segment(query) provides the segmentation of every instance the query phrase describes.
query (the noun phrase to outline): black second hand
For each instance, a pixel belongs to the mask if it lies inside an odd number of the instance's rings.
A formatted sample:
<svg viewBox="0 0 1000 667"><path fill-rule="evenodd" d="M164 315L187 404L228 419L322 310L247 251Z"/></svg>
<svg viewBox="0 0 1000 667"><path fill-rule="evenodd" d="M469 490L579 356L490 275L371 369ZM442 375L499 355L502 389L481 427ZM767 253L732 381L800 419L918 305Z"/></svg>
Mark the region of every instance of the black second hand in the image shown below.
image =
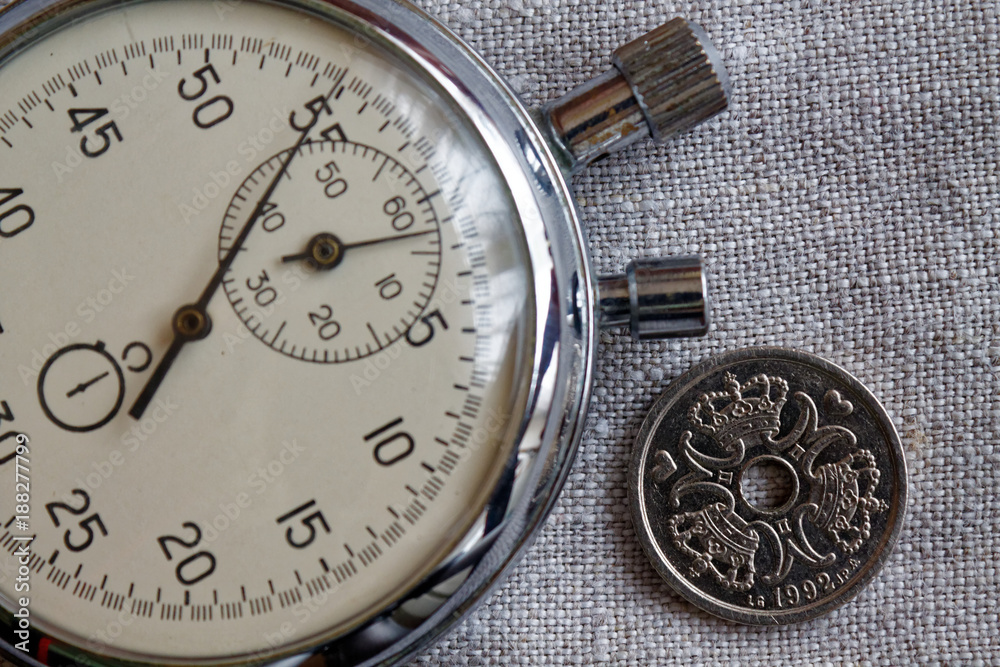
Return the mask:
<svg viewBox="0 0 1000 667"><path fill-rule="evenodd" d="M307 140L309 134L319 120L319 113L315 111L311 122L303 129L296 143L290 150L288 156L255 207L251 215L196 303L191 305L190 309L201 313L207 319L207 307L236 258L256 222L262 213L279 182L285 175L292 161ZM195 339L180 334L173 326L173 338L169 347L129 411L129 415L137 420L141 419L178 355L185 345ZM326 108L337 87L335 84L323 101Z"/></svg>

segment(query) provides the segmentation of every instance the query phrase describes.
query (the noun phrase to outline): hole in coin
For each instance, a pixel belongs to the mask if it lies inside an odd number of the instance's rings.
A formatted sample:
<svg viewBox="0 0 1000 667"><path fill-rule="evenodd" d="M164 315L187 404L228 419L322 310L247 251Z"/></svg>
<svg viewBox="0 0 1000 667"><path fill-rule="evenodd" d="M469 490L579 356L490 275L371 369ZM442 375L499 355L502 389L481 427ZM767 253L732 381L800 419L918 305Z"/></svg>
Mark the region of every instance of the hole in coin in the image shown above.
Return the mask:
<svg viewBox="0 0 1000 667"><path fill-rule="evenodd" d="M776 457L762 456L754 460L744 469L740 479L740 491L745 501L753 508L764 512L780 510L792 502L797 491L795 474L788 463Z"/></svg>

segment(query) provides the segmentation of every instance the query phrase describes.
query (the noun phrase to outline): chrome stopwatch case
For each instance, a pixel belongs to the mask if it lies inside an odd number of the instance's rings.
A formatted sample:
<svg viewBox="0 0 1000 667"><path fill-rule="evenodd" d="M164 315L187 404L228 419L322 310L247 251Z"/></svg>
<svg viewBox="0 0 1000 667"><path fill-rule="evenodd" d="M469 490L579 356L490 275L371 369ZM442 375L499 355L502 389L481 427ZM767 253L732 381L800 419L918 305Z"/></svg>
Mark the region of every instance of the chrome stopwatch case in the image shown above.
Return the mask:
<svg viewBox="0 0 1000 667"><path fill-rule="evenodd" d="M110 664L381 663L404 659L457 623L517 559L551 507L570 466L585 416L598 326L630 326L637 337L698 334L707 328L703 275L697 258L645 260L599 282L592 274L566 178L593 160L649 135L661 140L725 108L725 74L700 30L677 19L618 50L610 73L531 113L483 62L451 33L408 4L380 1L23 0L0 12L0 546L0 612L8 658L26 664Z"/></svg>

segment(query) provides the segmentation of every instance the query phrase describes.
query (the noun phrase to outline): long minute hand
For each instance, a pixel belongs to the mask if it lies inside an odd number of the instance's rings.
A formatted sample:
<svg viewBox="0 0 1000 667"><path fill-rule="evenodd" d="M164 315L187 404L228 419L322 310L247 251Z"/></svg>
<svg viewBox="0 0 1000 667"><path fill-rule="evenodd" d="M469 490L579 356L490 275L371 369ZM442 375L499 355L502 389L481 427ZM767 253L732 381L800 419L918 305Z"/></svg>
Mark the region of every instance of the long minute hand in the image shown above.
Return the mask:
<svg viewBox="0 0 1000 667"><path fill-rule="evenodd" d="M335 235L328 233L319 234L309 241L305 252L284 256L280 259L284 263L290 263L300 261L310 261L318 264L321 269L333 268L334 258L337 264L347 250L372 246L439 233L436 228L424 231L402 234L345 244Z"/></svg>
<svg viewBox="0 0 1000 667"><path fill-rule="evenodd" d="M291 125L300 132L299 138L289 151L280 168L257 203L230 249L220 262L217 268L197 302L181 307L174 315L172 325L173 337L170 345L129 411L129 415L137 420L141 419L180 352L187 343L205 338L211 330L211 321L207 308L256 223L263 213L279 183L286 174L291 163L302 147L308 140L309 133L319 120L320 110L329 108L328 103L336 89L336 84L324 98L318 98L306 106L312 111L312 118L303 128L294 123L294 112Z"/></svg>

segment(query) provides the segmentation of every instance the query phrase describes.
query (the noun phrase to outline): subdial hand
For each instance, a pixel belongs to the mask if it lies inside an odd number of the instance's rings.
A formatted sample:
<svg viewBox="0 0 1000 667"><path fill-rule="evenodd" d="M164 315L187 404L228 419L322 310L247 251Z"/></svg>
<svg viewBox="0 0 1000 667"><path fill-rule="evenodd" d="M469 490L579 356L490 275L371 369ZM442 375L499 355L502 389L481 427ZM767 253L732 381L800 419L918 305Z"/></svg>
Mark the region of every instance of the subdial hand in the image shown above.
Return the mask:
<svg viewBox="0 0 1000 667"><path fill-rule="evenodd" d="M110 376L110 372L106 372L89 381L80 384L74 389L67 393L67 398L71 398L78 394L85 392L87 389L106 377Z"/></svg>
<svg viewBox="0 0 1000 667"><path fill-rule="evenodd" d="M304 128L296 124L294 111L291 118L291 126L301 134L264 192L226 255L221 261L197 302L183 306L174 313L172 324L173 338L171 344L128 413L137 421L141 418L180 352L187 343L206 338L211 330L211 319L206 309L221 285L225 275L229 271L256 223L268 206L270 198L287 172L291 163L308 141L308 136L319 120L320 114L316 109L329 109L329 102L336 89L335 85L325 97L318 98L305 107L313 112L310 120Z"/></svg>
<svg viewBox="0 0 1000 667"><path fill-rule="evenodd" d="M331 270L340 264L347 250L376 245L438 233L437 228L420 232L400 234L348 244L344 244L336 235L329 233L322 233L315 236L310 240L305 251L298 254L283 256L282 263L288 263L300 261L308 261L320 270Z"/></svg>

